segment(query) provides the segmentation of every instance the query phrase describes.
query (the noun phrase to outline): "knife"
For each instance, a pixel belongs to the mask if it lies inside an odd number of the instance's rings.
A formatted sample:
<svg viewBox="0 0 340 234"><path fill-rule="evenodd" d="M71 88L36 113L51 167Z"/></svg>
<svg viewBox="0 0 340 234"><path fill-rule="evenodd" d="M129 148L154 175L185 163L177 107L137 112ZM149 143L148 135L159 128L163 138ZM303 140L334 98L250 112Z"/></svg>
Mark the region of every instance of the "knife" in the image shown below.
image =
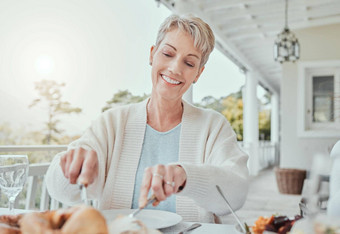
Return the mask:
<svg viewBox="0 0 340 234"><path fill-rule="evenodd" d="M90 205L89 202L87 194L87 185L80 183L78 183L80 191L81 191L81 198L84 204L86 205Z"/></svg>

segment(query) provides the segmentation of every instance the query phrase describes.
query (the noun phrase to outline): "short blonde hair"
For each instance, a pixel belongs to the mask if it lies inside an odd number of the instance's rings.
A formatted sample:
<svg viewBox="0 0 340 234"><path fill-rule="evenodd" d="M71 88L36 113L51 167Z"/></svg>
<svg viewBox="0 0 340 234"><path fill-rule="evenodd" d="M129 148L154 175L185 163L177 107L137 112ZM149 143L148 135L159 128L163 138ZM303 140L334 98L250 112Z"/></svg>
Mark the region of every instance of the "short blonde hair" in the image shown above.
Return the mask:
<svg viewBox="0 0 340 234"><path fill-rule="evenodd" d="M156 41L156 47L157 49L164 38L167 32L171 31L173 28L177 28L181 30L190 34L194 41L194 46L201 51L202 55L200 64L200 68L204 66L208 60L210 54L214 48L215 42L215 37L212 30L209 25L199 18L192 15L185 15L181 16L173 14L166 18L164 22L161 25L159 29Z"/></svg>

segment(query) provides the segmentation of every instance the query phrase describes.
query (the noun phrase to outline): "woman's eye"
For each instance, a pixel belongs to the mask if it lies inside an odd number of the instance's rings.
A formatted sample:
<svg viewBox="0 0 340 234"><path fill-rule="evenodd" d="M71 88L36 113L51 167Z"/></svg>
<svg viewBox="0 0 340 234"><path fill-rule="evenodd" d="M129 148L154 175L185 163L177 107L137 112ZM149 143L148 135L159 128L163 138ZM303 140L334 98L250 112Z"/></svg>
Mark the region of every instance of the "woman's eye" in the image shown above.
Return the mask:
<svg viewBox="0 0 340 234"><path fill-rule="evenodd" d="M190 63L185 63L190 67L194 67L194 65Z"/></svg>
<svg viewBox="0 0 340 234"><path fill-rule="evenodd" d="M171 57L171 55L167 53L163 53L163 55L165 55L167 57Z"/></svg>

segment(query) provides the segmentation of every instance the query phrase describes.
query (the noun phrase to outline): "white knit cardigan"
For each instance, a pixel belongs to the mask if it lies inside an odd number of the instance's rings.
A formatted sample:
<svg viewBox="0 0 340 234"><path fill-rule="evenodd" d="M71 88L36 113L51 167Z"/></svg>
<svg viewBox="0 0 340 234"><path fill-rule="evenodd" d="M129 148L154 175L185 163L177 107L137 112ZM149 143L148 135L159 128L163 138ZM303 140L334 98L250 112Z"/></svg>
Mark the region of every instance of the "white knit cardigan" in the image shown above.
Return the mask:
<svg viewBox="0 0 340 234"><path fill-rule="evenodd" d="M214 111L194 107L183 100L183 110L179 149L179 163L187 173L187 179L185 187L176 197L176 211L185 221L214 222L219 222L218 216L229 214L229 210L215 188L215 184L220 186L234 209L239 209L244 203L248 189L248 176L247 161L248 157L238 146L235 134L225 117ZM99 163L99 174L94 183L89 186L88 192L92 198L98 199L100 209L122 209L131 208L135 177L141 153L147 119L146 105L147 100L140 103L123 106L106 111L87 129L83 136L69 145L69 149L81 147L88 149L92 149L97 152ZM62 202L72 205L80 202L80 192L77 185L71 185L62 173L60 165L60 156L66 152L61 152L54 157L46 175L47 189L52 197Z"/></svg>

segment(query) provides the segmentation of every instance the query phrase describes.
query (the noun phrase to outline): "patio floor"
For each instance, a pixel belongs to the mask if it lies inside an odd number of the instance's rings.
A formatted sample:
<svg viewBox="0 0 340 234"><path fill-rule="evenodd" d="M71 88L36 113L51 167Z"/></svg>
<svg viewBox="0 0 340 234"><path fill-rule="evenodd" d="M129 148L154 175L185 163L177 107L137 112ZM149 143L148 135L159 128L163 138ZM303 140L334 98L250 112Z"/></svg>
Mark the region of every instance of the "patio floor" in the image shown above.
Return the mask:
<svg viewBox="0 0 340 234"><path fill-rule="evenodd" d="M260 172L258 176L254 177L251 177L251 179L248 196L244 206L239 210L235 212L243 222L247 222L248 224L252 224L256 221L259 216L270 216L274 214L286 215L290 217L300 213L299 208L299 203L301 199L301 195L293 195L283 194L279 193L273 167ZM223 223L235 223L235 221L231 214L222 219Z"/></svg>

